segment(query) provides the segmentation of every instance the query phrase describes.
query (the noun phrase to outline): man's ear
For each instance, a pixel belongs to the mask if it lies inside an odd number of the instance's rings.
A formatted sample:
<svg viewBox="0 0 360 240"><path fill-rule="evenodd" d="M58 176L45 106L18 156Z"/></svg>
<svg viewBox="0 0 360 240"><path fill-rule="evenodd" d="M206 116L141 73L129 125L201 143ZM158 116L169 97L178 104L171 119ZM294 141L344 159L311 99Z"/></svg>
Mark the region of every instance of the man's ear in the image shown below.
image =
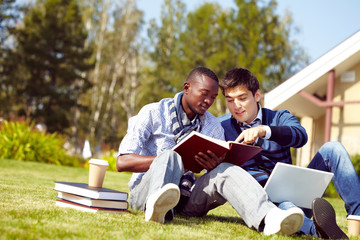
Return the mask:
<svg viewBox="0 0 360 240"><path fill-rule="evenodd" d="M256 102L259 102L261 99L261 93L259 88L255 93L255 98Z"/></svg>
<svg viewBox="0 0 360 240"><path fill-rule="evenodd" d="M190 83L186 82L183 84L183 89L184 93L188 93L188 92L190 88Z"/></svg>

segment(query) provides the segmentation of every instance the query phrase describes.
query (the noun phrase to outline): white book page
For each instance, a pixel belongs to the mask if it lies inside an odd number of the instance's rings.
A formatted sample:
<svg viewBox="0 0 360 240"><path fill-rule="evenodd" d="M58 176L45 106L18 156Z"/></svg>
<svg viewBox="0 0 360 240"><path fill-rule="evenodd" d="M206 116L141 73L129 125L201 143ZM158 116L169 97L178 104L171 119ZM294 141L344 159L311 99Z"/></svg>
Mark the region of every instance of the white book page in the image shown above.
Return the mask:
<svg viewBox="0 0 360 240"><path fill-rule="evenodd" d="M197 135L203 138L213 142L219 145L229 149L229 142L224 141L220 139L216 139L205 135L195 131L188 135Z"/></svg>

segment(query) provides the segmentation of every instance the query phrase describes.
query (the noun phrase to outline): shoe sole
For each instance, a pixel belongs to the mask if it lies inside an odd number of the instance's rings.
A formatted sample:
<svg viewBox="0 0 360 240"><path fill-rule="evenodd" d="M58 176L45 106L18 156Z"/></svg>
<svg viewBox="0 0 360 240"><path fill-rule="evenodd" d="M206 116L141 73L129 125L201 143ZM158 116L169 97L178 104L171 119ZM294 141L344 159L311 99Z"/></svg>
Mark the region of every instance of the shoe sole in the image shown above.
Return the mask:
<svg viewBox="0 0 360 240"><path fill-rule="evenodd" d="M304 216L302 210L300 213L299 209L295 208L291 208L294 210L289 209L288 211L293 211L293 212L289 214L289 216L284 219L281 223L280 225L280 229L279 233L283 235L291 235L295 233L300 229L303 224L304 220Z"/></svg>
<svg viewBox="0 0 360 240"><path fill-rule="evenodd" d="M178 186L174 184L170 183L171 184L167 184L160 189L154 196L150 196L147 202L146 206L145 217L145 221L156 221L154 222L164 223L164 219L166 214L168 211L176 206L179 200L180 196L180 191Z"/></svg>
<svg viewBox="0 0 360 240"><path fill-rule="evenodd" d="M321 198L315 198L312 204L314 222L317 227L320 228L320 234L322 238L339 239L348 239L348 237L340 228L337 224L336 221L336 215L334 210L331 204L325 200Z"/></svg>

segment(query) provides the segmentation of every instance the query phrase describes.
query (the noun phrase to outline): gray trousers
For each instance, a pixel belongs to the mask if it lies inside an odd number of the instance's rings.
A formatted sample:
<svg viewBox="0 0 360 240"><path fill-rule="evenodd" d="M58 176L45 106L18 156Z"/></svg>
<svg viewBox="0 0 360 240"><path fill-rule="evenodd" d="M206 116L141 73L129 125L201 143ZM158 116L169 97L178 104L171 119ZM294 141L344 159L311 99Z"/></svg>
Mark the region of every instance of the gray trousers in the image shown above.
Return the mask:
<svg viewBox="0 0 360 240"><path fill-rule="evenodd" d="M261 222L270 209L276 207L273 203L268 200L266 192L251 175L241 168L232 164L223 162L215 168L197 179L192 189L191 195L180 214L188 216L194 216L198 217L206 215L208 211L222 205L228 201L248 226L258 229ZM150 168L139 181L135 182L133 186L130 186L130 195L129 200L130 206L134 209L143 210L148 196L155 191L168 183L174 183L179 185L180 179L185 172L180 155L170 150L156 157Z"/></svg>

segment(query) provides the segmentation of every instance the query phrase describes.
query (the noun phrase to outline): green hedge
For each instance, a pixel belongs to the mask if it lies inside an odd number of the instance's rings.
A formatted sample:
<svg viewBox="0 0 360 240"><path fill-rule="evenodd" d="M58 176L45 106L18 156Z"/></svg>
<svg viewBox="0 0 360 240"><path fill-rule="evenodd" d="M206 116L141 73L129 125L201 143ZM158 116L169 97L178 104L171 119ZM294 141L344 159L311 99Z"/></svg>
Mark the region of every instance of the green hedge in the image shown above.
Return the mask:
<svg viewBox="0 0 360 240"><path fill-rule="evenodd" d="M116 160L117 160L115 155L115 151L113 150L110 151L105 154L107 155L105 155L100 159L107 160L109 164L108 170L113 171L117 171L116 166Z"/></svg>
<svg viewBox="0 0 360 240"><path fill-rule="evenodd" d="M360 176L360 154L357 154L351 157L353 164L358 176Z"/></svg>
<svg viewBox="0 0 360 240"><path fill-rule="evenodd" d="M13 122L3 121L0 125L0 158L7 159L13 159L25 161L31 161L71 166L82 166L85 160L80 157L69 156L63 146L66 140L65 138L55 133L51 134L44 133L39 131L34 128L34 124L27 121Z"/></svg>
<svg viewBox="0 0 360 240"><path fill-rule="evenodd" d="M105 153L105 154L100 156L99 159L105 160L108 161L109 165L107 169L107 171L113 171L117 172L116 165L116 161L117 161L116 157L115 152L114 150L111 150ZM89 163L88 161L84 164L84 168L88 169L89 167ZM94 158L96 158L95 156Z"/></svg>

